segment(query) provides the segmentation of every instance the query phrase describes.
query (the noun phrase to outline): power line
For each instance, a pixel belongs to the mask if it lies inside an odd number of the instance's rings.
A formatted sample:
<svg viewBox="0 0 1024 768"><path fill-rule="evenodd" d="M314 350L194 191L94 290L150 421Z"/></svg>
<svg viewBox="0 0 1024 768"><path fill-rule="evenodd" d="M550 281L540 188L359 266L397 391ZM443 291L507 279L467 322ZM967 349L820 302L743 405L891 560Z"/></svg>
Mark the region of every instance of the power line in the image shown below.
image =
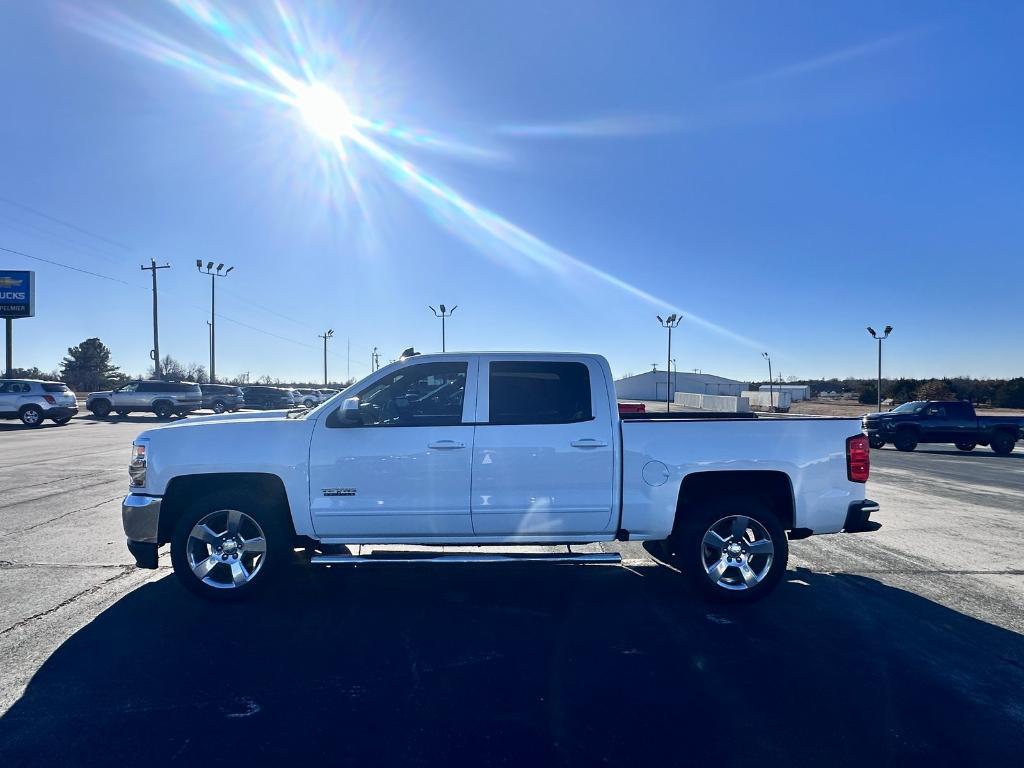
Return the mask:
<svg viewBox="0 0 1024 768"><path fill-rule="evenodd" d="M122 266L124 262L124 257L104 251L102 246L61 234L38 224L23 220L11 215L7 212L0 210L0 217L4 222L4 228L27 233L30 237L44 239L52 243L56 243L61 247L94 258L98 256L109 262Z"/></svg>
<svg viewBox="0 0 1024 768"><path fill-rule="evenodd" d="M21 251L0 246L0 250L17 255L102 279L122 284L132 288L138 288L148 290L148 288L114 277L76 267L53 260L31 255ZM301 346L317 350L317 345L306 343L277 334L222 314L217 312L216 317L236 324L259 333ZM181 302L204 313L206 310L188 301ZM175 293L165 289L164 293Z"/></svg>
<svg viewBox="0 0 1024 768"><path fill-rule="evenodd" d="M0 246L0 250L37 261L42 262L110 281L119 283L132 287L141 287L121 279L87 270L45 258L31 255L17 250Z"/></svg>
<svg viewBox="0 0 1024 768"><path fill-rule="evenodd" d="M58 218L28 206L0 196L0 201L6 204L20 209L63 226L99 240L116 247L130 252L136 249L107 237L98 234L67 221Z"/></svg>

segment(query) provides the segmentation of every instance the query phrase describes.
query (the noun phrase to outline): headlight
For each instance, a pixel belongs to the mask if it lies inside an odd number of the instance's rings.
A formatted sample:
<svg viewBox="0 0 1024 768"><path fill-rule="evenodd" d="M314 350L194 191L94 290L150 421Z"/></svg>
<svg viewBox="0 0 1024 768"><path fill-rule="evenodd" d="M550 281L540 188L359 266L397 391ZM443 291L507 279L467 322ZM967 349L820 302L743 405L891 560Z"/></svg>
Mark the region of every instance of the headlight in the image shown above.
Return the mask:
<svg viewBox="0 0 1024 768"><path fill-rule="evenodd" d="M141 487L145 486L147 469L147 443L134 443L132 447L132 454L129 466L130 486L135 487Z"/></svg>

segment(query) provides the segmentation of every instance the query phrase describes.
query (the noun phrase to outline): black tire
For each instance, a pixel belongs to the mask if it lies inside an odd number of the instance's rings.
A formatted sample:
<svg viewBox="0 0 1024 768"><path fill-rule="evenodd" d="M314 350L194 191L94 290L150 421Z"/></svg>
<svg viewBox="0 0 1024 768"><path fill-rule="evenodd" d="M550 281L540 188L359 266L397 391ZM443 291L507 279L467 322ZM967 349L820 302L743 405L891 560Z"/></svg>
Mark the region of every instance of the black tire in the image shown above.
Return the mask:
<svg viewBox="0 0 1024 768"><path fill-rule="evenodd" d="M1005 456L1010 455L1014 449L1016 441L1013 435L1005 432L1001 432L994 435L993 436L990 444L992 451L998 455Z"/></svg>
<svg viewBox="0 0 1024 768"><path fill-rule="evenodd" d="M785 530L774 512L753 499L737 497L713 501L706 508L684 509L673 533L665 543L664 551L669 562L681 571L705 597L719 602L734 603L746 603L759 600L768 595L780 582L786 571L788 560L788 542ZM706 564L716 550L704 543L709 530L739 518L746 518L750 526L743 529L743 559L760 578L754 586L742 586L738 583L743 580L738 566L727 566L723 575L716 581L710 574ZM770 556L749 554L745 549L748 532L757 529L762 531L760 542L767 535L773 551ZM734 535L723 540L734 544ZM720 549L723 559L728 555L725 549Z"/></svg>
<svg viewBox="0 0 1024 768"><path fill-rule="evenodd" d="M20 409L19 416L25 426L33 428L38 428L42 426L45 418L42 408L35 405L27 405Z"/></svg>
<svg viewBox="0 0 1024 768"><path fill-rule="evenodd" d="M222 400L217 400L212 403L211 409L217 414L222 414L228 410L226 403Z"/></svg>
<svg viewBox="0 0 1024 768"><path fill-rule="evenodd" d="M898 430L894 439L893 443L897 450L904 452L910 452L914 451L918 444L918 440L917 436L912 430Z"/></svg>
<svg viewBox="0 0 1024 768"><path fill-rule="evenodd" d="M248 491L240 490L226 490L212 493L197 500L182 513L175 526L171 541L171 562L176 576L186 589L202 598L216 602L229 602L246 599L264 590L291 560L291 542L295 538L283 516L288 513L276 508ZM257 567L251 570L252 576L243 585L218 587L205 582L193 571L189 561L190 551L194 561L202 562L204 544L191 537L191 533L200 521L213 515L213 521L228 510L237 510L255 522L262 531L265 542L265 551ZM212 580L226 583L232 574L230 563L217 563L207 576ZM243 537L248 533L244 525L241 530ZM215 550L212 546L206 548L211 554ZM254 560L247 564L252 568Z"/></svg>
<svg viewBox="0 0 1024 768"><path fill-rule="evenodd" d="M102 418L109 416L111 409L111 405L109 401L103 399L94 401L90 407L91 412L96 416Z"/></svg>
<svg viewBox="0 0 1024 768"><path fill-rule="evenodd" d="M174 412L172 403L165 401L158 401L154 404L153 408L155 415L160 419L170 419Z"/></svg>
<svg viewBox="0 0 1024 768"><path fill-rule="evenodd" d="M869 442L870 448L875 449L880 449L886 445L886 441L882 439L878 438L870 437Z"/></svg>
<svg viewBox="0 0 1024 768"><path fill-rule="evenodd" d="M977 444L974 442L958 442L954 444L956 448L961 451L968 452L973 451Z"/></svg>
<svg viewBox="0 0 1024 768"><path fill-rule="evenodd" d="M59 426L63 426L67 424L71 421L72 417L70 415L65 417L61 417L52 419L53 422Z"/></svg>
<svg viewBox="0 0 1024 768"><path fill-rule="evenodd" d="M307 399L303 401L304 406L308 408L311 408L315 406L315 401L311 399Z"/></svg>

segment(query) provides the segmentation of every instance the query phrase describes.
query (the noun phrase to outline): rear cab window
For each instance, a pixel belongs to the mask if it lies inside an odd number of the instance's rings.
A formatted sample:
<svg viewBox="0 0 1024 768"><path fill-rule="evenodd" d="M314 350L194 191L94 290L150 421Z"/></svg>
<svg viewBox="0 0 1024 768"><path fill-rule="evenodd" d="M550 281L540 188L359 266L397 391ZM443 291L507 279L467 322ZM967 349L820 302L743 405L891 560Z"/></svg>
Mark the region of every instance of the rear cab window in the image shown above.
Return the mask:
<svg viewBox="0 0 1024 768"><path fill-rule="evenodd" d="M496 360L490 362L488 378L489 386L489 403L488 424L495 425L562 424L589 421L594 418L591 379L587 365L583 362L566 361Z"/></svg>

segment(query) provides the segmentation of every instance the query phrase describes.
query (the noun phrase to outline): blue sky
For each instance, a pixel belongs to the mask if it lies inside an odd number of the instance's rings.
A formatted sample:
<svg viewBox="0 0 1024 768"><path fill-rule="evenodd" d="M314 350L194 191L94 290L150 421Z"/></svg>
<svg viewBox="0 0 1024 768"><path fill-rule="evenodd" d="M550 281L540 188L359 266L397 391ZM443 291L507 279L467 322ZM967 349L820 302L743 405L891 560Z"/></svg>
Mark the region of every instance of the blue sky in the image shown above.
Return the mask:
<svg viewBox="0 0 1024 768"><path fill-rule="evenodd" d="M218 285L218 374L311 378L320 375L319 331L333 327L331 375L344 376L349 338L352 376L365 375L374 345L389 360L405 347L438 350L441 330L426 305L459 305L448 327L449 349L549 349L603 352L618 375L664 366L665 336L654 316L678 309L685 318L672 340L677 366L746 379L764 377L764 349L785 377L873 375L875 347L863 327L896 326L886 347L887 375L1024 376L1022 162L1024 49L1018 43L1024 7L1014 3L777 3L587 2L202 3L4 3L0 39L4 108L0 117L0 246L123 280L116 283L0 251L0 267L37 270L37 318L15 321L15 365L53 369L69 344L101 336L125 371L142 372L151 346L148 258L174 265L161 273L161 350L185 361L206 362L210 280L195 273L196 258L236 266ZM345 105L337 139L324 139L303 117L310 76L330 87Z"/></svg>

